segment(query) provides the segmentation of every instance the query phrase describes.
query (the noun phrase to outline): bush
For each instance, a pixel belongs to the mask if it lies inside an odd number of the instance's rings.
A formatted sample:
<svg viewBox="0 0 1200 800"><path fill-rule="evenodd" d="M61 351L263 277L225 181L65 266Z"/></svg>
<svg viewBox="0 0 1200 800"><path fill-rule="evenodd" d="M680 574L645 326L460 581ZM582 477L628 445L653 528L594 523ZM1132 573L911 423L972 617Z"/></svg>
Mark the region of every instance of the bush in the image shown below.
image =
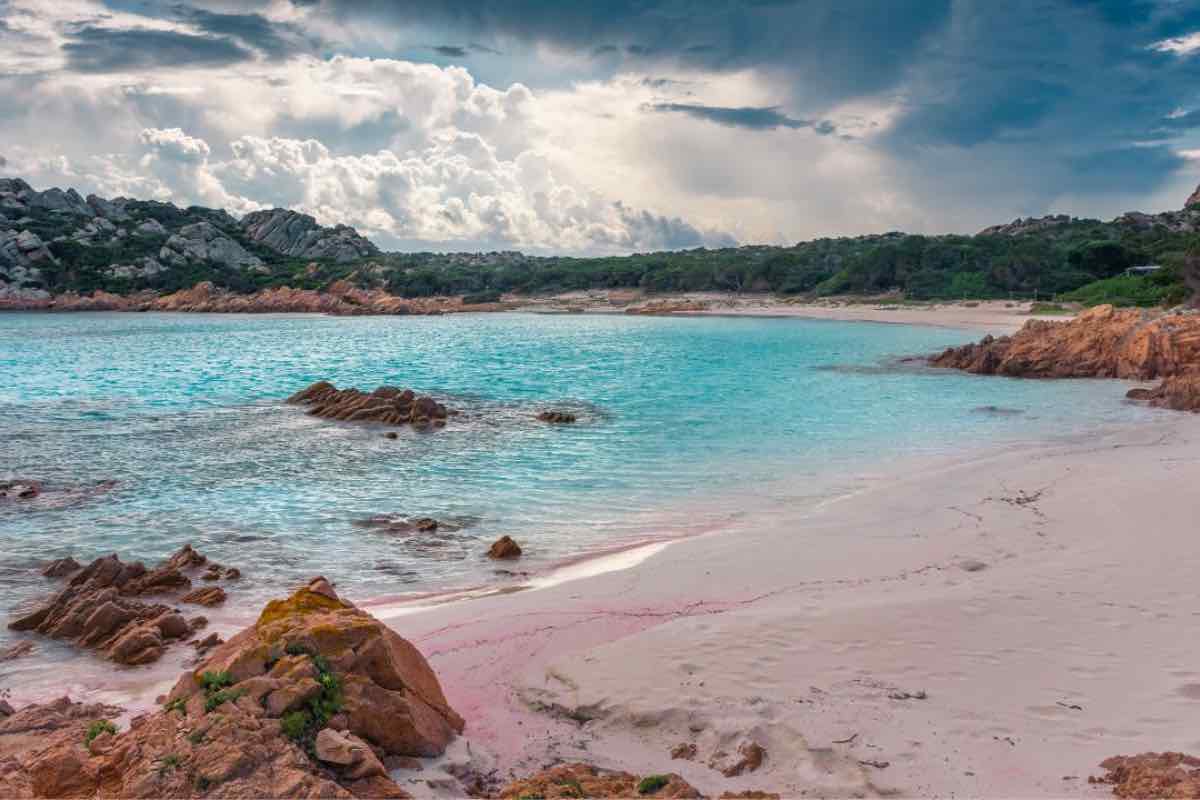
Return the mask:
<svg viewBox="0 0 1200 800"><path fill-rule="evenodd" d="M105 720L92 721L88 727L85 734L85 744L90 745L94 739L104 733L116 734L118 732L116 727L111 721Z"/></svg>
<svg viewBox="0 0 1200 800"><path fill-rule="evenodd" d="M474 305L501 302L502 293L498 291L483 291L464 295L463 294L462 301L464 305Z"/></svg>
<svg viewBox="0 0 1200 800"><path fill-rule="evenodd" d="M1063 299L1091 306L1108 303L1118 306L1133 306L1148 307L1162 305L1167 302L1182 289L1182 285L1169 280L1165 281L1156 274L1147 276L1137 275L1122 275L1096 281L1063 295Z"/></svg>
<svg viewBox="0 0 1200 800"><path fill-rule="evenodd" d="M284 735L288 738L299 743L305 739L311 718L307 711L300 710L287 713L281 718L281 729Z"/></svg>
<svg viewBox="0 0 1200 800"><path fill-rule="evenodd" d="M225 687L232 685L232 679L230 675L227 671L214 672L207 671L202 674L200 681L202 687L207 694L211 694Z"/></svg>
<svg viewBox="0 0 1200 800"><path fill-rule="evenodd" d="M639 783L637 789L638 793L643 795L652 794L656 792L667 785L670 779L667 776L658 774L645 777Z"/></svg>

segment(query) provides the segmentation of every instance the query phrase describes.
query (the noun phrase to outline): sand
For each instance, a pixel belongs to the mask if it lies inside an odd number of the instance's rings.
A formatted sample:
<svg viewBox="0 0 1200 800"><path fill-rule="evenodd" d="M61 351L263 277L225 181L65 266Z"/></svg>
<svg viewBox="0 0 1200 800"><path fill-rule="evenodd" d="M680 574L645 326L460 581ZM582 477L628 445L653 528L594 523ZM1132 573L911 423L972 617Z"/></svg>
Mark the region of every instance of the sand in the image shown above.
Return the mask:
<svg viewBox="0 0 1200 800"><path fill-rule="evenodd" d="M430 608L378 607L373 610L426 653L469 728L445 760L520 773L559 758L578 758L639 773L677 771L708 795L745 787L811 795L861 796L897 791L909 796L1099 797L1107 791L1085 782L1105 756L1149 750L1200 751L1200 635L1200 536L1196 535L1195 484L1200 471L1200 417L1164 411L1145 425L1082 441L994 451L987 456L885 465L854 496L744 520L721 531L593 563L592 576ZM729 779L705 763L750 739L766 747L768 758L758 771ZM695 743L696 760L670 760L672 746ZM414 775L413 792L428 793L427 773Z"/></svg>
<svg viewBox="0 0 1200 800"><path fill-rule="evenodd" d="M832 298L821 301L803 301L762 294L743 294L700 292L648 296L630 289L565 293L548 297L521 298L521 310L540 312L560 313L571 310L577 313L623 313L628 308L650 303L658 304L689 303L708 305L706 310L675 312L670 316L735 316L804 318L919 325L988 332L998 335L1013 333L1031 318L1060 320L1069 319L1072 314L1036 315L1031 313L1032 303L1025 301L968 301L928 303L904 303L888 297L873 301L862 298Z"/></svg>

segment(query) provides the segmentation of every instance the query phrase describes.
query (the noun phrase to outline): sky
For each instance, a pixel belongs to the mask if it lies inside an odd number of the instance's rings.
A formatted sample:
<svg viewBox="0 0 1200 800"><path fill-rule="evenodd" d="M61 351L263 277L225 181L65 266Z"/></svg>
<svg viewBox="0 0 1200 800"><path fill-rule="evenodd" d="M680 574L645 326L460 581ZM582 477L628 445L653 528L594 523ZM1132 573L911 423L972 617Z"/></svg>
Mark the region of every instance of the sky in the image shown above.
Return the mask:
<svg viewBox="0 0 1200 800"><path fill-rule="evenodd" d="M225 208L235 215L280 205L310 213L324 224L350 224L388 250L522 250L535 253L599 254L741 244L786 244L814 238L892 231L968 233L1018 217L1060 213L1108 219L1130 210L1177 209L1200 181L1200 0L510 0L504 3L446 0L0 0L0 173L48 186Z"/></svg>

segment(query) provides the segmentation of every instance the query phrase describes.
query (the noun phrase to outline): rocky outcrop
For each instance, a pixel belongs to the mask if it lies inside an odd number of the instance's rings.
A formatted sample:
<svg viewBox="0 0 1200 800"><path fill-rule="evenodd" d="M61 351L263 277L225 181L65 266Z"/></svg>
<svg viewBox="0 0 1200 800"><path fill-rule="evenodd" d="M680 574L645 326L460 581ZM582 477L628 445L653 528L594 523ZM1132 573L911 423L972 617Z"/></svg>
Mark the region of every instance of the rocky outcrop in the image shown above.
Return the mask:
<svg viewBox="0 0 1200 800"><path fill-rule="evenodd" d="M133 665L150 663L159 659L170 645L188 638L202 625L188 620L176 609L161 603L146 602L142 597L171 594L191 589L191 581L187 574L207 565L209 559L186 545L152 570L137 562L125 564L115 554L97 559L74 575L65 587L35 609L12 620L8 627L13 630L34 632L91 649L120 664ZM46 574L54 575L70 573L73 560L55 562Z"/></svg>
<svg viewBox="0 0 1200 800"><path fill-rule="evenodd" d="M672 773L639 777L629 773L612 770L603 770L584 763L570 763L552 767L508 784L499 793L500 798L529 798L536 797L552 800L558 798L625 798L646 797L669 798L700 798L700 793L677 774Z"/></svg>
<svg viewBox="0 0 1200 800"><path fill-rule="evenodd" d="M950 349L929 360L932 366L959 369L979 374L1042 378L1072 378L1095 377L1147 380L1184 374L1200 366L1200 314L1159 314L1137 309L1118 309L1105 305L1093 308L1066 322L1031 320L1015 335L996 338L989 336L977 343Z"/></svg>
<svg viewBox="0 0 1200 800"><path fill-rule="evenodd" d="M410 389L382 386L367 394L353 388L339 390L330 382L320 381L288 398L287 403L309 406L309 415L348 422L367 422L391 425L411 425L418 430L444 426L451 411L431 397L417 395Z"/></svg>
<svg viewBox="0 0 1200 800"><path fill-rule="evenodd" d="M1012 222L988 227L980 231L977 235L984 236L1018 236L1033 233L1040 233L1050 229L1070 224L1074 219L1067 215L1049 215L1038 218L1030 217L1016 219Z"/></svg>
<svg viewBox="0 0 1200 800"><path fill-rule="evenodd" d="M494 542L490 547L487 553L488 558L500 560L514 559L519 558L522 554L522 550L518 543L509 536L505 535Z"/></svg>
<svg viewBox="0 0 1200 800"><path fill-rule="evenodd" d="M378 255L379 251L373 243L358 234L352 227L341 225L331 228L323 227L311 216L284 209L272 209L246 214L241 223L246 234L252 241L259 242L277 252L291 257L307 259L329 259L340 263Z"/></svg>
<svg viewBox="0 0 1200 800"><path fill-rule="evenodd" d="M234 269L257 269L263 266L262 260L252 254L210 222L201 221L180 227L177 233L170 236L159 251L158 259L168 264L182 266L192 262L210 262Z"/></svg>
<svg viewBox="0 0 1200 800"><path fill-rule="evenodd" d="M1200 186L1198 186L1196 190L1190 195L1185 203L1185 208L1191 208L1195 206L1200 206Z"/></svg>
<svg viewBox="0 0 1200 800"><path fill-rule="evenodd" d="M46 706L30 706L0 722L0 797L242 798L277 797L400 798L408 796L389 778L384 763L405 757L438 755L463 727L463 721L447 704L435 677L418 650L365 612L340 599L324 579L317 579L287 599L269 602L254 625L212 650L196 670L183 674L158 711L134 718L125 732L104 721L117 716L121 709L75 704L64 698Z"/></svg>
<svg viewBox="0 0 1200 800"><path fill-rule="evenodd" d="M1133 389L1126 395L1129 399L1148 402L1152 406L1181 411L1200 412L1200 370L1178 375L1165 378L1160 385L1152 389Z"/></svg>
<svg viewBox="0 0 1200 800"><path fill-rule="evenodd" d="M1108 758L1100 764L1107 774L1099 778L1091 777L1088 782L1111 785L1114 796L1136 800L1152 800L1156 798L1200 798L1200 759L1177 752L1147 753L1135 756L1119 756Z"/></svg>

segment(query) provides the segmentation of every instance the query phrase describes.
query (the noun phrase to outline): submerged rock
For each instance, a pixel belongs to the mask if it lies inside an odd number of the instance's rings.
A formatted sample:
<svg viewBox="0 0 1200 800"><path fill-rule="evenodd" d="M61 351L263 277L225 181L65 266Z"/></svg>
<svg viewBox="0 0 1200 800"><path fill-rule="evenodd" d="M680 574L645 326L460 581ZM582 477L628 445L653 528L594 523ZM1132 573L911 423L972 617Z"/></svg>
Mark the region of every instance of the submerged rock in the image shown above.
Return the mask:
<svg viewBox="0 0 1200 800"><path fill-rule="evenodd" d="M26 479L16 479L0 483L0 502L11 501L31 500L39 496L43 489L39 482Z"/></svg>
<svg viewBox="0 0 1200 800"><path fill-rule="evenodd" d="M569 412L557 410L547 410L537 414L537 420L553 424L570 424L576 422L576 416Z"/></svg>
<svg viewBox="0 0 1200 800"><path fill-rule="evenodd" d="M488 557L494 559L514 559L522 556L522 550L515 540L506 535L501 537L492 544L487 553Z"/></svg>
<svg viewBox="0 0 1200 800"><path fill-rule="evenodd" d="M309 415L349 422L369 422L393 425L411 425L418 429L444 426L451 411L429 396L419 396L410 389L382 386L369 393L364 393L354 388L339 390L330 382L320 381L289 397L287 403L310 406Z"/></svg>
<svg viewBox="0 0 1200 800"><path fill-rule="evenodd" d="M96 650L117 663L135 665L150 663L159 659L169 645L189 637L199 626L188 622L176 609L161 603L150 603L140 599L146 595L167 594L191 588L191 580L184 572L197 569L207 563L206 557L186 545L150 571L140 562L125 564L115 554L99 558L75 574L64 588L44 602L40 607L11 621L8 628L18 631L30 631ZM62 558L47 568L66 569L76 562ZM207 587L204 591L216 591L225 596L219 587Z"/></svg>

